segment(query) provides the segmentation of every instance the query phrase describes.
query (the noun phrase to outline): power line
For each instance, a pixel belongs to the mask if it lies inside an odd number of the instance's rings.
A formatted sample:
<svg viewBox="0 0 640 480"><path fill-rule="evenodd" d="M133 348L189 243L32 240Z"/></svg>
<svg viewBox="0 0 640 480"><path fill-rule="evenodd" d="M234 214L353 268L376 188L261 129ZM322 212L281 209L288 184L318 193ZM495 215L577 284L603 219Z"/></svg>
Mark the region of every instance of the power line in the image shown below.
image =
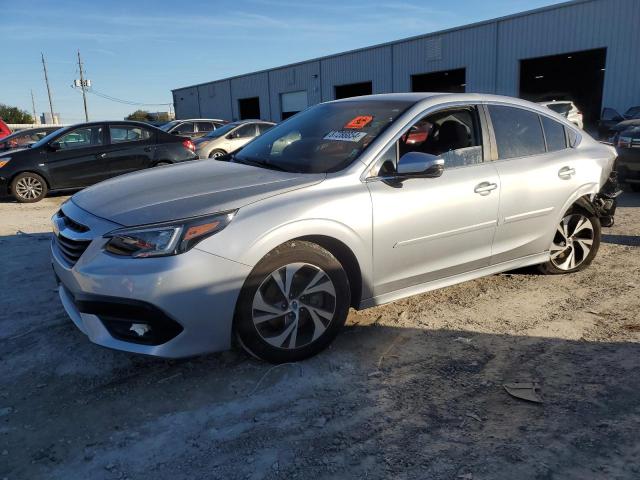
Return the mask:
<svg viewBox="0 0 640 480"><path fill-rule="evenodd" d="M139 102L121 99L98 91L91 87L86 89L86 93L87 92L107 100L123 104L134 106L147 106L172 105L172 102L164 103L151 103Z"/></svg>

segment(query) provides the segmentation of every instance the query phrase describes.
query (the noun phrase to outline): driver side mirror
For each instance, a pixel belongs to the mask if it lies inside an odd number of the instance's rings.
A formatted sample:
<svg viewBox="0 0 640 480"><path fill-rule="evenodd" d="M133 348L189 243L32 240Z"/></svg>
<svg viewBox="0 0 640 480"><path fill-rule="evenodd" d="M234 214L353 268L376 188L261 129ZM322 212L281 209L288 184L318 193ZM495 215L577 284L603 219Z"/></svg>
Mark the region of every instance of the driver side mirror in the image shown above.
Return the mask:
<svg viewBox="0 0 640 480"><path fill-rule="evenodd" d="M441 176L444 171L444 159L430 154L418 152L408 152L399 159L397 170L397 176L401 178L436 178Z"/></svg>
<svg viewBox="0 0 640 480"><path fill-rule="evenodd" d="M60 142L53 142L48 145L49 150L50 150L53 152L57 151L61 149L61 146Z"/></svg>

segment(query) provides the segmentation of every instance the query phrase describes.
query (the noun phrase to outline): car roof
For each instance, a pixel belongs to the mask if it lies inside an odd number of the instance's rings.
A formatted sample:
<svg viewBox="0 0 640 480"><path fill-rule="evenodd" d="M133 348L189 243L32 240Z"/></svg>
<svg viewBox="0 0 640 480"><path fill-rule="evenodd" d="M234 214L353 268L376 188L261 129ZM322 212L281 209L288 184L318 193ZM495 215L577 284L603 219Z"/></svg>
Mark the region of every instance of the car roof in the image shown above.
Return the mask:
<svg viewBox="0 0 640 480"><path fill-rule="evenodd" d="M58 126L60 127L36 127L25 129L15 131L6 137L5 137L1 140L4 140L10 137L25 134L36 131L50 131L52 132L59 129L64 128L66 128L62 126Z"/></svg>
<svg viewBox="0 0 640 480"><path fill-rule="evenodd" d="M209 118L190 118L186 119L179 119L171 120L176 122L195 121L202 121L221 122L225 122L225 121L221 119ZM170 122L165 122L168 123Z"/></svg>
<svg viewBox="0 0 640 480"><path fill-rule="evenodd" d="M473 93L454 93L432 92L417 92L413 93L400 93L378 94L354 97L344 99L334 100L328 103L346 102L355 101L398 101L411 102L415 105L422 103L426 104L436 100L440 103L456 102L467 103L504 103L536 110L545 113L548 108L536 103L518 98L500 95Z"/></svg>

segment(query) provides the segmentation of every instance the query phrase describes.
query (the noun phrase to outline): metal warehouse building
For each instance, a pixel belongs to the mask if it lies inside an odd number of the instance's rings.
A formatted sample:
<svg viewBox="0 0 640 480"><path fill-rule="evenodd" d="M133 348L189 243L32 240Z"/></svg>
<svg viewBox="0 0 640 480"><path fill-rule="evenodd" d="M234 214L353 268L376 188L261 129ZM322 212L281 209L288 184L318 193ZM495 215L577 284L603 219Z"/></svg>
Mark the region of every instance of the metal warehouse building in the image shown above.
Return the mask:
<svg viewBox="0 0 640 480"><path fill-rule="evenodd" d="M583 112L587 123L595 123L603 107L613 107L622 112L632 105L640 105L640 0L577 0L518 14L266 70L172 90L177 119L198 117L231 119L258 118L280 121L310 105L338 98L375 93L418 91L481 92L517 96L536 101L559 99L572 99Z"/></svg>

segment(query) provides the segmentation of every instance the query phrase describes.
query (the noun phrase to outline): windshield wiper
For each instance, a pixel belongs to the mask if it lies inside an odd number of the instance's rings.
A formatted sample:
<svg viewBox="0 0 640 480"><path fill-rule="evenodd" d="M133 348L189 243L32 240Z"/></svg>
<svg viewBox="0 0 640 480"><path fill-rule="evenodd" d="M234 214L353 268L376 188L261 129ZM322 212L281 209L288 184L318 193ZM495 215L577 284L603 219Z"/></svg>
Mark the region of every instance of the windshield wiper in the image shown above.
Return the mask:
<svg viewBox="0 0 640 480"><path fill-rule="evenodd" d="M231 157L234 162L240 163L248 165L255 166L262 168L286 172L289 171L277 165L272 164L264 161L248 159L245 158L241 159L233 155Z"/></svg>

